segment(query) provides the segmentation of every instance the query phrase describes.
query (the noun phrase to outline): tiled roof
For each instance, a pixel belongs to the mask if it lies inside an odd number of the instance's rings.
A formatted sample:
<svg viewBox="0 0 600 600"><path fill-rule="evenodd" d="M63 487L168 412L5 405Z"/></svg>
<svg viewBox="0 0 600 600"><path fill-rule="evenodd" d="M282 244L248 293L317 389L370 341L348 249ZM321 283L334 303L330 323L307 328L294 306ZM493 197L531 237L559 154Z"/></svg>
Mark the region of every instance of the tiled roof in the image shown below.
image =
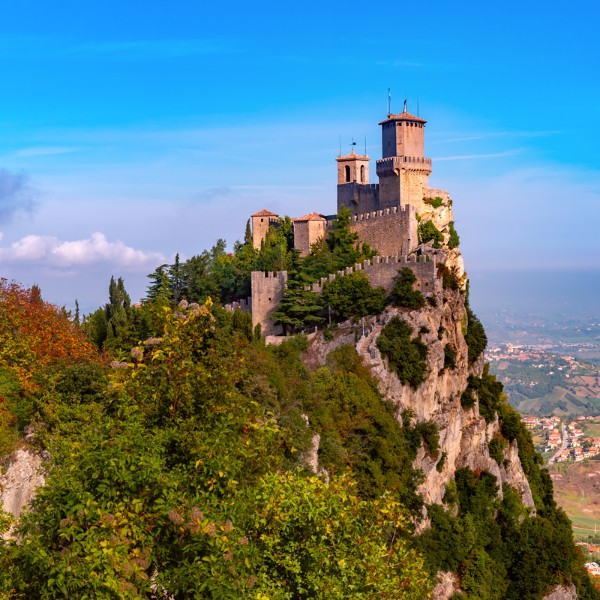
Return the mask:
<svg viewBox="0 0 600 600"><path fill-rule="evenodd" d="M352 149L351 153L347 155L343 156L340 154L336 160L340 161L345 160L351 159L370 160L367 154L363 155L359 155L355 154L354 149Z"/></svg>
<svg viewBox="0 0 600 600"><path fill-rule="evenodd" d="M271 216L278 217L278 215L266 209L263 209L251 215L253 217L262 217Z"/></svg>
<svg viewBox="0 0 600 600"><path fill-rule="evenodd" d="M389 121L410 121L422 123L426 123L427 121L417 116L411 114L407 112L403 112L395 115L393 114L388 115L388 118L383 121L378 124L380 125Z"/></svg>
<svg viewBox="0 0 600 600"><path fill-rule="evenodd" d="M295 218L293 220L294 222L313 221L317 220L318 221L325 221L326 219L321 215L315 212L313 212L308 214L301 217Z"/></svg>

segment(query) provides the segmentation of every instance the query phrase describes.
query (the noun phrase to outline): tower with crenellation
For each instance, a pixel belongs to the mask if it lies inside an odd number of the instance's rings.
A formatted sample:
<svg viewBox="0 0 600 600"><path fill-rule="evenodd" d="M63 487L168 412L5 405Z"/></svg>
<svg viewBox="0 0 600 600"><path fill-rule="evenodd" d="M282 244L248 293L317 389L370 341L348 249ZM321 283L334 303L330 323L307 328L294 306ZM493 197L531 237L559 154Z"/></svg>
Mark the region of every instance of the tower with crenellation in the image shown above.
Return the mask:
<svg viewBox="0 0 600 600"><path fill-rule="evenodd" d="M356 154L353 148L349 154L337 156L337 210L346 207L351 211L350 229L358 234L359 241L367 244L380 254L370 265L357 265L351 269L361 269L374 284L388 288L399 265L407 265L417 276L419 290L433 291L436 285L435 256L416 256L419 243L417 215L431 214L430 196L448 195L440 190L428 190L428 178L431 173L431 159L425 157L424 137L425 119L408 113L405 101L403 113L393 114L389 111L387 117L380 123L382 135L382 157L376 161L376 172L379 183L369 183L370 157L366 154ZM246 305L251 308L254 326L260 323L264 332L276 333L277 329L268 318L281 298L287 279L283 272L270 274L258 273L252 275L252 297ZM313 244L326 237L337 216L312 212L293 220L294 245L302 256L309 255ZM270 227L281 223L278 215L264 209L252 215L252 237L254 248L260 249Z"/></svg>

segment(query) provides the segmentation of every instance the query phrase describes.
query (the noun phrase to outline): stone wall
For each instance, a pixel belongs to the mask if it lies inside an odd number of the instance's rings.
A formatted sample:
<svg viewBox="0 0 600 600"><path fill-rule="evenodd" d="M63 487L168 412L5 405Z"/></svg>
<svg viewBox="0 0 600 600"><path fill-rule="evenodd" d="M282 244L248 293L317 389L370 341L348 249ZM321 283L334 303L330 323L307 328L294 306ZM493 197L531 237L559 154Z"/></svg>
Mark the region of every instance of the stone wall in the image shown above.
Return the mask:
<svg viewBox="0 0 600 600"><path fill-rule="evenodd" d="M382 208L379 204L379 184L373 184L345 183L347 184L338 184L337 189L337 206L338 210L343 206L349 208L353 214L376 211Z"/></svg>
<svg viewBox="0 0 600 600"><path fill-rule="evenodd" d="M424 296L431 296L441 291L441 282L437 276L436 260L435 256L388 256L384 257L376 256L372 259L354 265L320 280L319 282L312 284L311 290L320 294L326 281L333 281L338 277L357 272L363 272L367 277L371 285L375 287L380 286L384 288L388 294L392 291L394 278L401 268L410 268L415 275L417 280L414 287L422 292Z"/></svg>
<svg viewBox="0 0 600 600"><path fill-rule="evenodd" d="M372 248L377 250L383 256L389 256L406 255L414 251L418 245L416 210L412 205L401 209L394 207L379 211L371 212L353 216L350 224L351 230L359 234L359 241L368 243Z"/></svg>
<svg viewBox="0 0 600 600"><path fill-rule="evenodd" d="M282 271L278 272L251 272L251 289L252 291L251 302L252 324L255 328L257 324L261 324L261 330L263 335L277 335L282 333L282 327L273 325L271 318L273 312L283 297L283 292L285 289L287 281L287 272Z"/></svg>

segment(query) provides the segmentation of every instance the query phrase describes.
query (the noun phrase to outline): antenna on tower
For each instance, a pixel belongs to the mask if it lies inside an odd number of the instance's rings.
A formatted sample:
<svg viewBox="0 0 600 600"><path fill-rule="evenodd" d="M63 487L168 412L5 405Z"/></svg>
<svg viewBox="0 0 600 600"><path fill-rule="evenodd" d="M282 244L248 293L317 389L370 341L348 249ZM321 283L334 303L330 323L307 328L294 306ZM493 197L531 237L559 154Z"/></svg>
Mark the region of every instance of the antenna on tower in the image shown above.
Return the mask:
<svg viewBox="0 0 600 600"><path fill-rule="evenodd" d="M391 115L391 97L390 88L388 88L388 116Z"/></svg>

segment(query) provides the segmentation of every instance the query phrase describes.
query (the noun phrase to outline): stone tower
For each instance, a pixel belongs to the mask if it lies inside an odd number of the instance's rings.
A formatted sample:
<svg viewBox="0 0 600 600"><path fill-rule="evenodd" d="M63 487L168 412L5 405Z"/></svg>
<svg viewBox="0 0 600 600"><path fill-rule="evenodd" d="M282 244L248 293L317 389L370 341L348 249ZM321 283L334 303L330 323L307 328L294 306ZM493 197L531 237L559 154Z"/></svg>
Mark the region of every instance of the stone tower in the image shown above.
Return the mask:
<svg viewBox="0 0 600 600"><path fill-rule="evenodd" d="M428 187L428 177L431 172L431 159L424 157L424 128L426 121L407 112L405 103L403 112L397 115L391 114L383 121L378 124L382 126L382 159L377 161L376 168L379 179L379 203L381 209L410 204L416 207L418 213L422 208L424 194Z"/></svg>
<svg viewBox="0 0 600 600"><path fill-rule="evenodd" d="M266 209L263 209L251 215L252 235L252 241L255 249L260 249L261 245L267 234L269 228L271 224L279 223L279 216L275 213L271 212Z"/></svg>
<svg viewBox="0 0 600 600"><path fill-rule="evenodd" d="M313 212L301 217L293 219L294 237L295 248L300 250L300 256L307 256L310 252L311 246L320 239L325 237L327 220L320 214Z"/></svg>
<svg viewBox="0 0 600 600"><path fill-rule="evenodd" d="M353 149L350 154L344 156L340 155L337 159L338 171L337 200L338 210L342 205L352 210L353 214L373 210L377 210L378 206L377 193L378 186L369 184L369 164L370 158L366 155L356 155Z"/></svg>

